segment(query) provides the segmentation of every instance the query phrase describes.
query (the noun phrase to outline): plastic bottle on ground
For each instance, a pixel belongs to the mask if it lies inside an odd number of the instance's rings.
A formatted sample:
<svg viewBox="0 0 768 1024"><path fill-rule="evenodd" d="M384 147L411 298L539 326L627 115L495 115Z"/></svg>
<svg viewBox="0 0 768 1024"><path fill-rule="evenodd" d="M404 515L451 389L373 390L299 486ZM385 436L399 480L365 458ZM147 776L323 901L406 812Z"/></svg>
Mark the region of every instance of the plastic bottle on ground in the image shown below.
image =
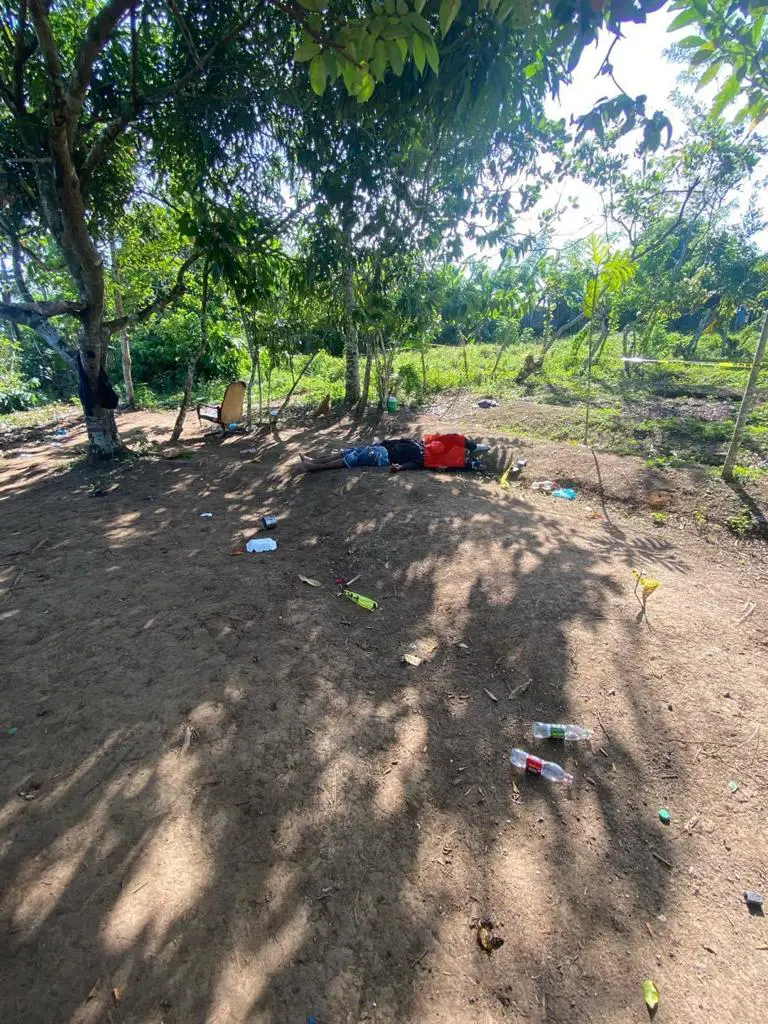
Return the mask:
<svg viewBox="0 0 768 1024"><path fill-rule="evenodd" d="M541 759L518 748L514 748L510 755L510 761L515 767L522 768L531 773L541 775L550 781L569 784L573 782L573 775L567 772L559 765L554 762Z"/></svg>
<svg viewBox="0 0 768 1024"><path fill-rule="evenodd" d="M532 483L532 490L539 490L549 492L557 488L557 482L550 480L542 480Z"/></svg>
<svg viewBox="0 0 768 1024"><path fill-rule="evenodd" d="M276 550L278 546L278 542L271 538L255 538L247 542L246 547L246 551L250 553L272 551Z"/></svg>
<svg viewBox="0 0 768 1024"><path fill-rule="evenodd" d="M538 739L542 739L587 740L591 738L593 734L593 730L579 725L571 724L559 724L539 722L534 722L532 725L533 736Z"/></svg>

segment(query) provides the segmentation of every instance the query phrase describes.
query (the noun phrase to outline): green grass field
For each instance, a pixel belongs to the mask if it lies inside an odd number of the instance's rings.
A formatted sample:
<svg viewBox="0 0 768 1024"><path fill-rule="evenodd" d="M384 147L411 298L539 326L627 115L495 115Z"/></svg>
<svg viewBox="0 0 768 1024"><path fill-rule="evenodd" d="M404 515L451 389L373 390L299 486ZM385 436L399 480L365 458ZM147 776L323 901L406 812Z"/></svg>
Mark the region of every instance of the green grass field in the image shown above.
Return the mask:
<svg viewBox="0 0 768 1024"><path fill-rule="evenodd" d="M606 451L643 456L658 466L692 462L714 466L721 463L723 450L732 432L739 399L747 378L748 367L684 365L647 365L625 374L620 357L620 338L610 338L592 376L590 441ZM529 408L518 405L502 426L510 433L568 442L583 441L587 381L583 351L575 352L572 339L566 339L549 351L542 371L521 386L515 381L531 346L509 346L492 375L499 351L494 345L468 345L465 352L459 347L431 346L425 354L424 365L419 351L404 351L395 358L395 391L401 403L416 408L442 393L462 390L503 399L529 399ZM344 359L320 352L300 382L292 399L295 406L315 406L327 393L338 404L344 395ZM768 367L761 372L759 401L751 413L740 463L747 480L765 475L768 456ZM265 378L263 396L273 407L281 402L294 382L289 365L274 369L268 391ZM30 425L50 421L66 407L47 406L24 413L14 413L0 417L0 424ZM140 408L169 409L177 406L181 396L177 393L158 395L141 383L135 389ZM195 390L195 401L217 400L221 396L227 381L206 381ZM295 356L293 370L298 375L308 357ZM371 403L378 402L374 373L371 383Z"/></svg>

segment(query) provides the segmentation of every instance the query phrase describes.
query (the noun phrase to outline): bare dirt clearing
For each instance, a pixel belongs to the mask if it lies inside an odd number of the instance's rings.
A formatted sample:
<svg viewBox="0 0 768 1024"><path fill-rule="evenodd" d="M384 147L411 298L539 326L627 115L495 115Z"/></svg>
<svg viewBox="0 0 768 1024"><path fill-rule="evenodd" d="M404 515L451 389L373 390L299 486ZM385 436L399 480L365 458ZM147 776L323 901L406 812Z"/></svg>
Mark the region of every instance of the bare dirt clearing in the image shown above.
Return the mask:
<svg viewBox="0 0 768 1024"><path fill-rule="evenodd" d="M303 1023L311 1013L323 1024L533 1021L643 1022L642 979L653 978L662 993L657 1022L765 1021L768 924L746 911L743 889L766 890L768 606L764 547L711 544L691 530L655 529L637 514L598 521L593 493L572 504L476 477L373 471L295 475L299 447L343 442L352 427L312 433L298 429L266 443L235 437L220 444L189 433L190 460L139 459L106 482L67 462L80 438L7 451L0 463L0 640L2 650L0 857L3 942L0 1017L15 1024ZM576 774L568 790L514 772L507 760L512 745L546 753ZM528 477L577 475L573 460L592 456L565 446L527 443ZM561 747L530 740L532 718L593 725L594 741ZM230 557L266 513L277 514L280 548L272 554ZM633 567L641 567L662 581L648 605L652 628L636 621ZM608 498L620 483L642 497L646 477L618 458L603 470ZM166 438L172 416L121 416L123 435ZM359 575L355 589L380 601L373 615L336 596L334 575ZM487 957L469 926L474 917L491 917L505 945ZM418 667L400 661L412 644L425 659ZM320 590L300 582L299 573L323 582Z"/></svg>

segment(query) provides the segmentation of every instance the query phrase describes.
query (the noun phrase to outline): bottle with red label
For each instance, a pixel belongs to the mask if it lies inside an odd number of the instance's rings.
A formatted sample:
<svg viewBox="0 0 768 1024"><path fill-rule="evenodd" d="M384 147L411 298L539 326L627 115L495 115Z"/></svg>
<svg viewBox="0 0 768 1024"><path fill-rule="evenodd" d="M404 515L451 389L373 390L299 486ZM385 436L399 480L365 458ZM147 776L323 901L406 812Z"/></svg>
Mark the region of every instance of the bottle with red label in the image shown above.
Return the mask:
<svg viewBox="0 0 768 1024"><path fill-rule="evenodd" d="M510 755L510 761L516 767L524 769L530 773L540 775L553 782L560 782L568 784L573 783L573 775L567 772L557 763L541 759L518 748L514 748Z"/></svg>

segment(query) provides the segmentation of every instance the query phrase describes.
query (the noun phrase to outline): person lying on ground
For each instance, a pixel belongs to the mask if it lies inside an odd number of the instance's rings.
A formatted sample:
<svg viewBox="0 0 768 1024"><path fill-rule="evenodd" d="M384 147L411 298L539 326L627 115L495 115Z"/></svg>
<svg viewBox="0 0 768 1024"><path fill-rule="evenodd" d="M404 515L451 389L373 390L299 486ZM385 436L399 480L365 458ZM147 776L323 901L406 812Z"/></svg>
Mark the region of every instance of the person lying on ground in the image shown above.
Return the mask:
<svg viewBox="0 0 768 1024"><path fill-rule="evenodd" d="M342 449L341 454L315 458L311 458L302 453L300 457L304 469L309 472L333 469L390 466L390 473L408 469L470 469L471 456L478 448L477 442L460 434L426 435L423 440L407 438L385 439L375 444Z"/></svg>

